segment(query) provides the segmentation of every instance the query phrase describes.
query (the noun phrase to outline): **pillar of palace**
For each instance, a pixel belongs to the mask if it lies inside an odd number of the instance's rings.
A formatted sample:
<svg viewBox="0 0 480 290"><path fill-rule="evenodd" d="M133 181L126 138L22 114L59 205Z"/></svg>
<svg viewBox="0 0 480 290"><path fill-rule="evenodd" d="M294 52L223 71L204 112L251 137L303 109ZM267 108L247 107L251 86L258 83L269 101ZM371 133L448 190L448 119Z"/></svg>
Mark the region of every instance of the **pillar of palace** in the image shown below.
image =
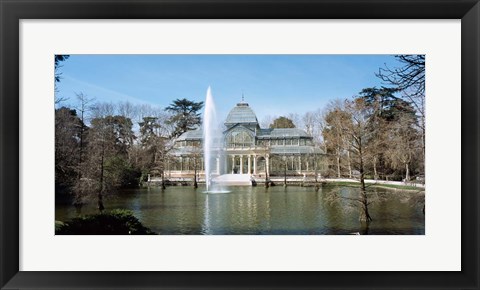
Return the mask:
<svg viewBox="0 0 480 290"><path fill-rule="evenodd" d="M235 162L235 155L232 155L232 169L231 173L234 174Z"/></svg>
<svg viewBox="0 0 480 290"><path fill-rule="evenodd" d="M227 173L228 173L228 158L226 157L224 158L223 159L224 164L223 167L222 166L224 172Z"/></svg>
<svg viewBox="0 0 480 290"><path fill-rule="evenodd" d="M216 173L219 174L220 174L220 158L218 157L216 157Z"/></svg>
<svg viewBox="0 0 480 290"><path fill-rule="evenodd" d="M253 162L253 174L256 175L257 173L257 165L256 163L257 157L258 156L254 155Z"/></svg>
<svg viewBox="0 0 480 290"><path fill-rule="evenodd" d="M251 174L251 156L249 153L248 158L248 164L247 169L248 167L248 172L246 173Z"/></svg>
<svg viewBox="0 0 480 290"><path fill-rule="evenodd" d="M301 160L301 156L298 156L298 170L300 174L302 171L302 166L301 168L302 165Z"/></svg>
<svg viewBox="0 0 480 290"><path fill-rule="evenodd" d="M243 174L243 155L240 155L240 172L238 173Z"/></svg>
<svg viewBox="0 0 480 290"><path fill-rule="evenodd" d="M265 167L266 175L269 176L269 156L267 153L266 158L266 159L265 162L266 160Z"/></svg>

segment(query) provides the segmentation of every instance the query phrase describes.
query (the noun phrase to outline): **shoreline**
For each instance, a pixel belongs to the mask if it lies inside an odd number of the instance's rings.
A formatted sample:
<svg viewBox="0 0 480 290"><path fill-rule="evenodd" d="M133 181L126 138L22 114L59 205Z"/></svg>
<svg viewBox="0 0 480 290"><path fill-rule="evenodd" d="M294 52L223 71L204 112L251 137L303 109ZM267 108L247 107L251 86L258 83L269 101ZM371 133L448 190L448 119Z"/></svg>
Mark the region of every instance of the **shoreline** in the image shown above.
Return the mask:
<svg viewBox="0 0 480 290"><path fill-rule="evenodd" d="M380 182L372 180L365 180L366 187L372 187L388 189L395 190L410 191L425 192L425 187L421 185L401 184L398 182L391 182L384 181ZM352 180L347 181L343 179L327 179L323 181L328 184L342 186L340 185L349 186L353 186L357 187L360 186L360 181Z"/></svg>
<svg viewBox="0 0 480 290"><path fill-rule="evenodd" d="M292 186L310 187L316 184L322 185L329 184L327 185L348 186L353 186L357 187L360 186L360 181L352 179L347 179L343 178L337 179L336 178L318 179L317 183L311 178L306 179L295 177L287 177L287 185ZM416 191L420 192L425 191L425 185L418 183L407 183L396 181L390 181L366 179L365 182L367 187L374 187L395 190L412 191ZM184 178L177 180L166 180L166 186L193 186L193 180L190 178ZM268 179L278 186L283 186L284 178L276 176ZM161 186L161 180L153 180L149 182L145 182L144 187L155 186ZM257 178L255 179L257 186L262 186L266 179ZM204 180L199 180L196 182L200 185L205 184Z"/></svg>

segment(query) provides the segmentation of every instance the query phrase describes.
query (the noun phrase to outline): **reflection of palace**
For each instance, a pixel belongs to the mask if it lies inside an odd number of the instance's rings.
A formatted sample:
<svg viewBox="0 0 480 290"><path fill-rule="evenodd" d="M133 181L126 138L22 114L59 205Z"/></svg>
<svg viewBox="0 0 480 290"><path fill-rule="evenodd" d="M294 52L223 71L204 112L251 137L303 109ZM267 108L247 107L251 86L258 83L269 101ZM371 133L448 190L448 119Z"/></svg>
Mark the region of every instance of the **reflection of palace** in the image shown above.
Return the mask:
<svg viewBox="0 0 480 290"><path fill-rule="evenodd" d="M236 174L252 174L257 177L264 177L266 173L270 176L283 175L286 167L288 175L304 175L312 174L317 170L321 170L319 161L323 152L313 144L313 138L304 131L296 128L268 129L260 128L256 115L246 102L240 102L229 113L224 123L226 128L223 134L224 157L214 156L211 162L215 171L219 174L231 173ZM192 177L196 166L199 173L203 176L202 128L183 133L177 140L169 164L168 177Z"/></svg>

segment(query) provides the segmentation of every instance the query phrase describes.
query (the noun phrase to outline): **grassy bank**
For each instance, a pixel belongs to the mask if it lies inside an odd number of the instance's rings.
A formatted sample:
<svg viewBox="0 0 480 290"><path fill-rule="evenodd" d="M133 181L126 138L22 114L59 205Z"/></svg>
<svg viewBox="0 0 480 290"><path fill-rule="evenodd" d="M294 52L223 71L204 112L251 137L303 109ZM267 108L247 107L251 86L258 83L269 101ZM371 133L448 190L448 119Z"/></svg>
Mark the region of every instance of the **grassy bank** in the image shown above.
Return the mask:
<svg viewBox="0 0 480 290"><path fill-rule="evenodd" d="M422 191L426 190L424 188L407 185L400 185L386 184L382 184L366 183L366 187L374 187L378 188L395 189L417 191ZM360 182L356 182L338 181L329 181L325 182L329 185L340 186L345 186L360 187Z"/></svg>

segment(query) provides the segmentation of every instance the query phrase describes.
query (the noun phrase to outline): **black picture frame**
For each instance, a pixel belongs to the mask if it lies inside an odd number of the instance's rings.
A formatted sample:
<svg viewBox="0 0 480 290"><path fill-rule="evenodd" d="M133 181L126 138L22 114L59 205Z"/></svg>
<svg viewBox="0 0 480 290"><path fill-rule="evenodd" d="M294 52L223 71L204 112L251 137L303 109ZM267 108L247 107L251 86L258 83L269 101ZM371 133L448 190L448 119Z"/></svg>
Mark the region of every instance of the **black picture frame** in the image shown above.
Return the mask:
<svg viewBox="0 0 480 290"><path fill-rule="evenodd" d="M479 179L478 165L479 157L479 85L480 5L477 0L429 0L411 1L389 0L327 0L288 0L268 1L232 0L228 1L208 0L144 0L140 1L80 0L63 1L53 0L0 0L1 35L0 108L0 161L0 204L1 208L0 235L1 258L0 289L70 289L124 289L128 288L191 289L228 289L283 289L287 288L338 289L479 289ZM461 145L462 192L461 211L461 258L462 270L457 272L233 272L19 272L19 56L19 19L159 19L163 18L232 19L433 19L461 19L461 70L462 74L461 87L462 92L461 101L462 114Z"/></svg>

